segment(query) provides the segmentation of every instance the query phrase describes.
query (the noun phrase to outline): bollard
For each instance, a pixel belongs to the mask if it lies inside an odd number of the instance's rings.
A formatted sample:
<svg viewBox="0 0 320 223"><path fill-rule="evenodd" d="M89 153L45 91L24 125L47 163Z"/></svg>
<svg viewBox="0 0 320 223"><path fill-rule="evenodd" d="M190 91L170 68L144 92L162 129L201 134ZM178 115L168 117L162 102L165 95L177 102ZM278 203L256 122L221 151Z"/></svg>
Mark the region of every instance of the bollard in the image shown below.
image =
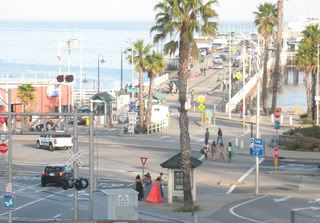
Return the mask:
<svg viewBox="0 0 320 223"><path fill-rule="evenodd" d="M239 138L237 136L235 139L235 145L238 149L239 143Z"/></svg>
<svg viewBox="0 0 320 223"><path fill-rule="evenodd" d="M281 113L280 120L281 125L283 123L283 119L284 117Z"/></svg>
<svg viewBox="0 0 320 223"><path fill-rule="evenodd" d="M295 223L295 210L291 210L291 223Z"/></svg>
<svg viewBox="0 0 320 223"><path fill-rule="evenodd" d="M242 138L240 141L240 149L243 149L244 147L244 140Z"/></svg>
<svg viewBox="0 0 320 223"><path fill-rule="evenodd" d="M271 123L274 123L274 114L271 114Z"/></svg>
<svg viewBox="0 0 320 223"><path fill-rule="evenodd" d="M289 124L292 125L293 124L292 121L292 115L290 115L289 118Z"/></svg>
<svg viewBox="0 0 320 223"><path fill-rule="evenodd" d="M278 166L278 158L274 158L274 171L277 172Z"/></svg>

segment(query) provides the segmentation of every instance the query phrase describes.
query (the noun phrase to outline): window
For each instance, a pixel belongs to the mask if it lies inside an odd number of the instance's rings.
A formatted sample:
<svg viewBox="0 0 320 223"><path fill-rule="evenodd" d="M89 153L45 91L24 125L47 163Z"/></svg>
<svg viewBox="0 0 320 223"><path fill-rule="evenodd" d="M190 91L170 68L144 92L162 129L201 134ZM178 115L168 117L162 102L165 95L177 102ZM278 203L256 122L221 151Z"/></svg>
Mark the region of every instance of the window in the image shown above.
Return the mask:
<svg viewBox="0 0 320 223"><path fill-rule="evenodd" d="M183 190L183 175L181 171L174 171L174 190Z"/></svg>

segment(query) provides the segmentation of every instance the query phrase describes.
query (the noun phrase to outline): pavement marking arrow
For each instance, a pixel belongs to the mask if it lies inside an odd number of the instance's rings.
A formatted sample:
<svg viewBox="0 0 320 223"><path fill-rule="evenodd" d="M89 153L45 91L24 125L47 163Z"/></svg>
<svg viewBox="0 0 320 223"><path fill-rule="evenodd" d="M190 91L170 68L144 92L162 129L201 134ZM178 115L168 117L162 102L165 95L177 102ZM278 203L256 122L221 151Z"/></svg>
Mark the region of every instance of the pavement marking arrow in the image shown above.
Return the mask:
<svg viewBox="0 0 320 223"><path fill-rule="evenodd" d="M293 197L289 196L285 196L287 197L280 198L276 199L278 198L273 199L275 203L286 201L290 199L291 198Z"/></svg>

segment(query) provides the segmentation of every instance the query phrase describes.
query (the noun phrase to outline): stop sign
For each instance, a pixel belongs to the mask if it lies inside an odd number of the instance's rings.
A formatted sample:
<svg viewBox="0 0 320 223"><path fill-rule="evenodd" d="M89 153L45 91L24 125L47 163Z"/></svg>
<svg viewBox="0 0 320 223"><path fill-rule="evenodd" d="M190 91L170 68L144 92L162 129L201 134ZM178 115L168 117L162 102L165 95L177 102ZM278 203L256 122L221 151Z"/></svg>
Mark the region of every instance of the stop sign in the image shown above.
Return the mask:
<svg viewBox="0 0 320 223"><path fill-rule="evenodd" d="M0 153L6 153L8 150L7 144L3 143L0 143Z"/></svg>
<svg viewBox="0 0 320 223"><path fill-rule="evenodd" d="M278 119L280 118L281 114L281 108L276 108L274 114L275 118Z"/></svg>

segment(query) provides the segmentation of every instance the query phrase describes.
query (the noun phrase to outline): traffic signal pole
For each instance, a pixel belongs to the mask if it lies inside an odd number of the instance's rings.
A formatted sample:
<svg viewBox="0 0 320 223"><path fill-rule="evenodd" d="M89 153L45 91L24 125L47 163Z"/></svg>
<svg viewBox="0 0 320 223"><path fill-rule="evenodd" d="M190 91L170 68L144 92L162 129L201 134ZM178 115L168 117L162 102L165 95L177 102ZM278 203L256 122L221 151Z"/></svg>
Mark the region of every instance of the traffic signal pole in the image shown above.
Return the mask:
<svg viewBox="0 0 320 223"><path fill-rule="evenodd" d="M74 140L73 149L73 153L76 154L78 153L78 126L77 119L78 121L77 114L77 109L73 109L74 116L73 117L73 121L74 129L73 127L74 133L74 137L73 142ZM74 203L73 212L73 220L76 221L78 220L78 191L75 186L73 190ZM77 162L73 162L74 178L74 179L78 179L78 166Z"/></svg>

